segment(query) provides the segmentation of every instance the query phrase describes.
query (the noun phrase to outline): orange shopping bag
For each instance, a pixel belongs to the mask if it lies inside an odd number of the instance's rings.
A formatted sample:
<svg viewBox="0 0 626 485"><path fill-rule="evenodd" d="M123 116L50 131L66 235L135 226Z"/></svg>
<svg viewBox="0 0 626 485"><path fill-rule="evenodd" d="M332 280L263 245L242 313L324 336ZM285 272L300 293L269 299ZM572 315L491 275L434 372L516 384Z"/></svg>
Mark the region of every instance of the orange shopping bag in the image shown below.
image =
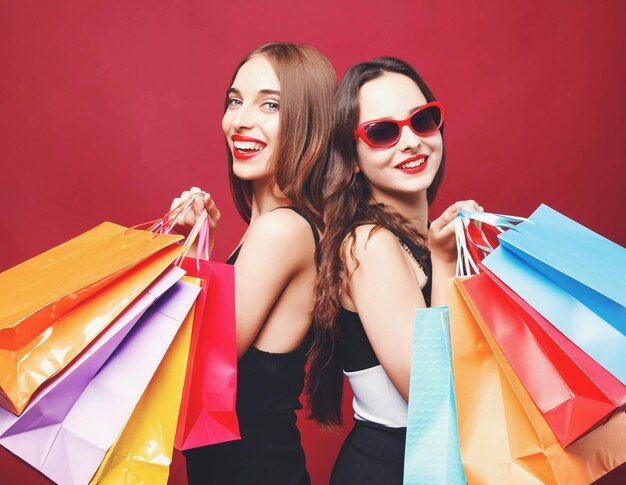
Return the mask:
<svg viewBox="0 0 626 485"><path fill-rule="evenodd" d="M0 274L0 405L16 414L20 414L36 390L65 367L92 341L181 254L183 248L176 243L181 236L156 235L147 231L133 230L107 222L75 238Z"/></svg>
<svg viewBox="0 0 626 485"><path fill-rule="evenodd" d="M471 299L456 278L451 284L449 299L453 366L461 455L468 483L521 484L545 483L560 484L590 484L626 461L626 415L622 412L566 448L562 447L496 343Z"/></svg>

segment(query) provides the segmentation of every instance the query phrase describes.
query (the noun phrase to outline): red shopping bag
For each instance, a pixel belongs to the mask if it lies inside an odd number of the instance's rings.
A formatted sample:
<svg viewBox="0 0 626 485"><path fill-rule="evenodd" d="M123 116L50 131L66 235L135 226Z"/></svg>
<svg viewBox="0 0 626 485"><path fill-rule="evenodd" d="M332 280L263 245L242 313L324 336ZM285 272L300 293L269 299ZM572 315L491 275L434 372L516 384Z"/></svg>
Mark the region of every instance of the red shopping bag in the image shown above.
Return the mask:
<svg viewBox="0 0 626 485"><path fill-rule="evenodd" d="M498 345L562 446L566 446L607 420L616 410L623 409L626 404L626 387L609 373L573 345L547 321L511 290L481 266L481 273L460 283L473 301Z"/></svg>
<svg viewBox="0 0 626 485"><path fill-rule="evenodd" d="M174 445L177 449L182 450L239 439L239 428L235 409L237 380L237 363L234 288L234 269L232 265L189 258L185 258L181 265L188 275L202 279L202 289L197 302L180 413Z"/></svg>

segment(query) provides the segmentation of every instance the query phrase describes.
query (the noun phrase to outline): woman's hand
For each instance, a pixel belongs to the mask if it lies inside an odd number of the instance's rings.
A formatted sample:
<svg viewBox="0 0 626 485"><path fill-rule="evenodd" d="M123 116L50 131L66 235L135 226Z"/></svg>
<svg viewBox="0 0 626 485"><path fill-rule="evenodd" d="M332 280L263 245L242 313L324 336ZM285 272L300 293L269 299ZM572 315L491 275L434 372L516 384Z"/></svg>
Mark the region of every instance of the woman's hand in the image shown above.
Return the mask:
<svg viewBox="0 0 626 485"><path fill-rule="evenodd" d="M457 255L456 242L453 221L461 209L472 211L484 211L474 200L458 201L451 206L438 218L431 223L428 236L428 243L432 260L435 260L449 263L456 261Z"/></svg>
<svg viewBox="0 0 626 485"><path fill-rule="evenodd" d="M175 225L174 230L179 234L187 237L204 209L208 212L210 220L209 231L209 255L212 251L215 239L215 232L219 225L221 216L220 212L210 194L203 191L197 187L193 187L188 191L183 192L180 197L174 199L171 204L170 211L174 209L191 198L195 196L191 205ZM192 247L193 252L196 247L196 242ZM173 219L177 216L175 214L169 218ZM196 195L197 194L202 194L202 196Z"/></svg>

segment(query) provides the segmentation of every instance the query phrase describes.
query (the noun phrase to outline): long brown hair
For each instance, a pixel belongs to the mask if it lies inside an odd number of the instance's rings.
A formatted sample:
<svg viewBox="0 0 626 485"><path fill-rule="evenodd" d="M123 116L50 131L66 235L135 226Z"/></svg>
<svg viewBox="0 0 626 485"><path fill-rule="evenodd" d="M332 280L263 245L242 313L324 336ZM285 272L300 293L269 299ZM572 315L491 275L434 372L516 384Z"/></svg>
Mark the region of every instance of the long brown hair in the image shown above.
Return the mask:
<svg viewBox="0 0 626 485"><path fill-rule="evenodd" d="M384 57L351 66L342 79L335 94L331 153L327 161L324 194L324 217L325 231L316 255L319 267L314 310L313 340L309 355L310 368L306 387L309 398L310 414L323 427L332 428L341 423L341 405L343 377L338 343L341 337L336 321L341 304L340 298L346 266L343 256L343 243L350 238L354 238L356 227L365 224L375 224L375 230L383 227L406 235L426 250L426 239L406 219L391 207L380 203L372 204L370 184L361 171L356 172L357 154L354 134L359 118L358 92L365 83L381 76L386 72L398 73L407 76L415 82L428 102L436 100L434 95L416 71L405 62L395 58ZM443 176L445 158L442 154L441 166L427 191L427 200L429 204L434 200Z"/></svg>
<svg viewBox="0 0 626 485"><path fill-rule="evenodd" d="M336 84L336 77L333 67L325 56L311 46L277 42L263 45L246 55L236 68L229 87L231 87L240 68L253 57L265 56L272 65L280 84L280 116L277 149L272 161L274 187L292 203L301 209L321 227L322 219L323 162L327 154L332 123L332 102ZM250 181L241 180L234 175L232 154L227 145L231 192L238 211L244 220L249 224L251 215L252 185ZM226 97L225 110L228 106Z"/></svg>

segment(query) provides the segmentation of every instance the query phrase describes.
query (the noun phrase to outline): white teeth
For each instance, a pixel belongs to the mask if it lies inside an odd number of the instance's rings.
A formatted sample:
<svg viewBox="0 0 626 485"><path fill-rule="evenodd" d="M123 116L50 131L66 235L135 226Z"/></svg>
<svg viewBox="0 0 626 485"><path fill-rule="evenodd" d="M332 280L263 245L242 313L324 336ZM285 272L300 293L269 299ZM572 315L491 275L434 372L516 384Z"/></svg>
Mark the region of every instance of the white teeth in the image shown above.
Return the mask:
<svg viewBox="0 0 626 485"><path fill-rule="evenodd" d="M233 141L233 146L239 150L252 150L259 151L263 149L264 145L252 142L237 141Z"/></svg>
<svg viewBox="0 0 626 485"><path fill-rule="evenodd" d="M414 168L419 166L425 162L426 158L420 158L422 159L415 160L399 166L398 168L402 168L400 169L407 168Z"/></svg>

